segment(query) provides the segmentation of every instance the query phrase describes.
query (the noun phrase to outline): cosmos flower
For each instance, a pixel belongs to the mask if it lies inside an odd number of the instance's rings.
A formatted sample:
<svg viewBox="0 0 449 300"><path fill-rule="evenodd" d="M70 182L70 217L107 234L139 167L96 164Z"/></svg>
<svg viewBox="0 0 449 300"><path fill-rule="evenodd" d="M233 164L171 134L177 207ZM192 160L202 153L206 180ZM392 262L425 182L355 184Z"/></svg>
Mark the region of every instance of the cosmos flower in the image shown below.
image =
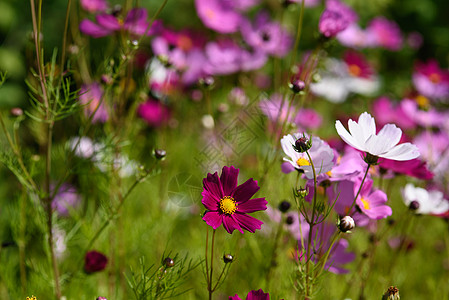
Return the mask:
<svg viewBox="0 0 449 300"><path fill-rule="evenodd" d="M369 179L364 181L361 191L356 200L356 203L362 212L371 219L380 219L385 218L392 215L392 209L388 206L384 204L387 202L387 195L383 191L379 190L372 191L373 181ZM358 190L361 184L355 184L354 187Z"/></svg>
<svg viewBox="0 0 449 300"><path fill-rule="evenodd" d="M401 49L403 41L400 29L398 25L393 21L391 21L383 17L375 17L369 24L366 30L366 40L367 46L374 47L381 47L393 51L397 51Z"/></svg>
<svg viewBox="0 0 449 300"><path fill-rule="evenodd" d="M137 112L140 117L151 127L159 127L170 118L170 113L167 107L160 102L156 100L152 99L148 99L147 101L139 105Z"/></svg>
<svg viewBox="0 0 449 300"><path fill-rule="evenodd" d="M273 56L282 57L286 55L292 46L292 39L290 35L279 23L271 21L268 13L264 12L260 12L256 17L253 25L247 19L241 23L241 32L244 39L247 44L254 48L262 51Z"/></svg>
<svg viewBox="0 0 449 300"><path fill-rule="evenodd" d="M398 145L402 135L402 131L393 124L386 124L376 135L376 127L374 119L369 113L365 112L360 115L357 123L351 119L348 122L349 132L345 129L338 119L335 126L338 133L343 140L351 146L372 156L377 159L379 157L395 160L403 161L417 158L420 154L417 147L410 143L403 143Z"/></svg>
<svg viewBox="0 0 449 300"><path fill-rule="evenodd" d="M103 12L108 8L108 4L106 0L80 0L81 7L85 10L91 13Z"/></svg>
<svg viewBox="0 0 449 300"><path fill-rule="evenodd" d="M70 215L70 211L76 208L81 202L81 198L77 191L75 187L67 183L63 183L59 188L57 193L54 197L52 203L52 208L56 210L60 216L66 217ZM53 191L55 187L53 185L52 189Z"/></svg>
<svg viewBox="0 0 449 300"><path fill-rule="evenodd" d="M331 245L331 240L334 233L338 228L332 223L321 222L321 223L313 227L312 232L312 246L310 255L304 256L304 253L300 253L299 257L301 261L310 258L312 261L317 262L324 257L325 254ZM343 265L352 261L355 259L355 253L346 252L349 245L348 241L344 239L339 239L332 247L328 258L325 265L326 270L336 274L348 273L348 270L344 269ZM307 245L308 235L304 237L304 245ZM300 239L299 241L299 249L302 248Z"/></svg>
<svg viewBox="0 0 449 300"><path fill-rule="evenodd" d="M424 180L430 180L435 176L428 168L426 162L422 161L419 159L414 159L407 161L398 161L386 159L380 159L379 162L379 167L386 170L390 170L394 172L399 174L403 174L409 176Z"/></svg>
<svg viewBox="0 0 449 300"><path fill-rule="evenodd" d="M429 191L423 188L417 187L410 183L408 183L402 191L402 194L404 202L409 207L411 203L415 201L418 203L418 208L414 211L419 214L436 214L434 215L442 214L449 211L449 201L445 199L443 193L437 190L433 190Z"/></svg>
<svg viewBox="0 0 449 300"><path fill-rule="evenodd" d="M408 129L415 128L416 125L412 118L408 117L410 116L404 112L402 105L395 105L392 100L385 96L379 98L373 103L372 110L378 124L383 126L388 123L392 123L397 124L400 128L404 129Z"/></svg>
<svg viewBox="0 0 449 300"><path fill-rule="evenodd" d="M90 251L86 253L85 258L85 262L84 269L88 274L104 270L106 267L108 261L107 257L103 254L97 251Z"/></svg>
<svg viewBox="0 0 449 300"><path fill-rule="evenodd" d="M434 100L441 100L449 98L449 71L440 68L436 60L430 60L426 63L417 63L415 67L415 71L413 74L413 83L418 92L427 97Z"/></svg>
<svg viewBox="0 0 449 300"><path fill-rule="evenodd" d="M124 20L111 14L101 14L96 16L97 24L88 19L82 20L79 26L81 32L94 38L98 38L110 35L115 32L122 30L125 30L136 35L151 35L158 31L161 25L159 21L153 23L150 28L149 23L147 20L148 16L146 9L140 8L133 8L128 13Z"/></svg>
<svg viewBox="0 0 449 300"><path fill-rule="evenodd" d="M216 172L213 174L208 173L206 178L203 179L203 183L202 202L207 210L202 219L210 226L216 229L222 224L226 231L231 234L235 229L243 233L243 229L248 231L254 233L256 229L260 229L263 222L247 214L261 210L267 210L265 198L251 198L260 188L255 180L249 179L241 185L237 185L237 180L239 169L232 167L223 166L220 178Z"/></svg>
<svg viewBox="0 0 449 300"><path fill-rule="evenodd" d="M322 14L319 21L319 30L325 37L330 38L335 36L339 33L346 29L350 24L355 22L358 18L355 12L348 6L341 2L337 0L328 0L326 3L326 8Z"/></svg>
<svg viewBox="0 0 449 300"><path fill-rule="evenodd" d="M246 298L246 300L270 300L269 293L264 293L262 289L256 290L258 291L253 290L249 292ZM230 295L229 300L242 300L237 294L235 296L231 296Z"/></svg>
<svg viewBox="0 0 449 300"><path fill-rule="evenodd" d="M103 99L103 90L100 84L95 82L91 84L86 84L81 87L79 99L82 104L85 105L85 113L87 117L92 117L92 123L102 123L106 122L109 118L108 112L104 103Z"/></svg>
<svg viewBox="0 0 449 300"><path fill-rule="evenodd" d="M313 169L306 153L297 152L293 147L297 139L301 138L303 136L301 133L290 134L283 137L281 140L282 149L288 157L283 159L292 165L295 169L303 171L308 180L313 178ZM315 171L317 176L320 174L330 171L334 165L334 153L328 144L318 137L314 136L312 138L312 147L308 151L314 165ZM306 136L307 140L310 137Z"/></svg>
<svg viewBox="0 0 449 300"><path fill-rule="evenodd" d="M324 97L327 100L334 103L344 102L350 93L355 93L369 96L375 93L378 89L380 85L378 78L373 69L362 54L351 51L347 51L344 55L343 60L339 60L334 58L327 59L325 62L325 69L321 75L321 80L310 85L311 91L316 95Z"/></svg>
<svg viewBox="0 0 449 300"><path fill-rule="evenodd" d="M234 9L233 5L229 1L215 0L195 0L195 5L198 16L201 20L205 26L211 29L220 33L232 33L237 31L242 19L242 15Z"/></svg>

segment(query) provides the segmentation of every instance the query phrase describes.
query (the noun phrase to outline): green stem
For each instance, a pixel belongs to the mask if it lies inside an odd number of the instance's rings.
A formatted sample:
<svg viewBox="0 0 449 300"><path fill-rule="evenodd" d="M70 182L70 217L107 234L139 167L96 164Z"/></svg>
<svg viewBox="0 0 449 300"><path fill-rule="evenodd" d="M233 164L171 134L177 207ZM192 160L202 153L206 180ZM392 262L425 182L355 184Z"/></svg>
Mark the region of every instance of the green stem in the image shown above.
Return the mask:
<svg viewBox="0 0 449 300"><path fill-rule="evenodd" d="M212 295L214 291L212 288L213 274L214 251L214 247L215 237L216 230L214 229L213 231L211 248L210 265L209 284L208 288L209 294L209 300L213 299L212 298Z"/></svg>
<svg viewBox="0 0 449 300"><path fill-rule="evenodd" d="M368 173L371 166L371 164L368 164L363 178L357 193L349 210L348 213L350 213L354 207L356 203L356 201L360 193L366 178Z"/></svg>
<svg viewBox="0 0 449 300"><path fill-rule="evenodd" d="M268 267L266 278L266 290L270 290L270 286L271 278L273 271L274 266L275 268L276 260L276 252L279 245L279 242L282 235L283 224L284 224L282 216L281 217L280 222L279 222L275 237L270 263Z"/></svg>

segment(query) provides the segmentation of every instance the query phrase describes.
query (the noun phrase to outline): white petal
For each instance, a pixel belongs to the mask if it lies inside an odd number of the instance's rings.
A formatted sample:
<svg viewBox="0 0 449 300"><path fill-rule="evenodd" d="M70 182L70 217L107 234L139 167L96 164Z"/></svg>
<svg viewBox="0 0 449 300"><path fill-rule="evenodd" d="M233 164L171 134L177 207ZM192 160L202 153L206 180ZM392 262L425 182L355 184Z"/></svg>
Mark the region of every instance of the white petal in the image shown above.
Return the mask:
<svg viewBox="0 0 449 300"><path fill-rule="evenodd" d="M361 148L357 141L354 138L344 127L339 120L337 120L335 126L337 132L344 141L351 146L357 149L364 151L363 149L359 149Z"/></svg>
<svg viewBox="0 0 449 300"><path fill-rule="evenodd" d="M420 154L418 148L414 145L410 143L404 143L394 147L389 151L385 154L381 155L381 157L399 161L404 161L413 159L419 157Z"/></svg>
<svg viewBox="0 0 449 300"><path fill-rule="evenodd" d="M360 115L360 116L358 120L358 125L361 127L365 141L372 135L376 135L376 127L374 118L369 114L369 113L365 112Z"/></svg>
<svg viewBox="0 0 449 300"><path fill-rule="evenodd" d="M389 148L391 148L398 144L402 135L402 130L395 125L393 124L386 124L379 132L377 135L380 138L385 139L390 141L391 147Z"/></svg>
<svg viewBox="0 0 449 300"><path fill-rule="evenodd" d="M369 136L367 137L365 137L365 135L363 131L363 129L359 124L354 121L350 119L348 122L349 131L350 133L353 137L359 147L358 149L363 150L361 151L366 151L365 147L365 143Z"/></svg>
<svg viewBox="0 0 449 300"><path fill-rule="evenodd" d="M380 156L387 153L391 149L396 145L392 145L390 140L374 135L370 137L366 143L366 151L371 154L376 156Z"/></svg>

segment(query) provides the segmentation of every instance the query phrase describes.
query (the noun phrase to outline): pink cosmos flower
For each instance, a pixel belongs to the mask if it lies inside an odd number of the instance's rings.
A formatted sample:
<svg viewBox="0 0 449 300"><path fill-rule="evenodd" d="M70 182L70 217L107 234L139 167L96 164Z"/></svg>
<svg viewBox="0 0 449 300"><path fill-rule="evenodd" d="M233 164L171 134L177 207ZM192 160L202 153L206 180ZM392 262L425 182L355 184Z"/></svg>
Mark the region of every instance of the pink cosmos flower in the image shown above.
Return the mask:
<svg viewBox="0 0 449 300"><path fill-rule="evenodd" d="M133 8L128 13L124 21L122 19L111 14L101 14L96 16L97 24L88 19L82 20L79 26L81 32L94 38L98 38L110 35L115 32L122 30L125 30L136 35L151 35L158 31L161 25L159 21L154 22L150 28L149 23L147 20L148 14L145 8Z"/></svg>
<svg viewBox="0 0 449 300"><path fill-rule="evenodd" d="M253 290L249 292L246 298L246 300L269 300L270 298L268 293L264 293L262 289L256 290L258 291ZM242 300L237 294L235 296L231 296L230 295L229 300Z"/></svg>
<svg viewBox="0 0 449 300"><path fill-rule="evenodd" d="M391 21L383 17L375 17L369 24L366 30L367 38L367 45L371 47L382 47L392 51L397 51L401 49L403 41L400 29L398 25L393 21Z"/></svg>
<svg viewBox="0 0 449 300"><path fill-rule="evenodd" d="M387 202L387 196L384 192L380 190L376 190L372 191L373 181L369 179L365 180L360 193L356 201L356 203L362 212L371 219L380 219L385 218L392 215L392 209L388 206L384 204ZM360 183L357 183L353 186L358 190L360 186Z"/></svg>
<svg viewBox="0 0 449 300"><path fill-rule="evenodd" d="M91 13L94 13L103 12L108 8L108 4L106 0L80 0L81 7L85 10Z"/></svg>
<svg viewBox="0 0 449 300"><path fill-rule="evenodd" d="M366 44L367 34L358 24L354 23L349 25L346 29L337 34L336 38L343 46L355 48L362 48L366 47Z"/></svg>
<svg viewBox="0 0 449 300"><path fill-rule="evenodd" d="M397 124L400 128L405 129L409 129L417 127L415 123L403 109L401 105L394 105L392 101L387 97L381 97L373 103L372 110L378 124L382 126L388 123L393 123Z"/></svg>
<svg viewBox="0 0 449 300"><path fill-rule="evenodd" d="M251 198L260 188L255 180L249 178L244 184L238 185L237 181L239 170L232 166L230 167L224 166L220 178L216 172L213 174L208 173L206 178L203 179L203 183L202 202L207 210L202 219L210 226L216 229L222 224L226 231L231 234L235 229L243 233L243 229L253 233L258 229L260 229L263 222L247 214L258 211L267 209L265 198Z"/></svg>
<svg viewBox="0 0 449 300"><path fill-rule="evenodd" d="M415 71L413 74L413 81L414 85L418 92L425 96L434 100L443 100L449 98L449 71L444 69L440 68L436 60L430 60L426 63L417 63L415 67Z"/></svg>
<svg viewBox="0 0 449 300"><path fill-rule="evenodd" d="M140 117L145 120L148 125L152 127L157 127L161 125L169 119L170 113L167 107L157 100L150 99L145 102L139 105L137 112Z"/></svg>
<svg viewBox="0 0 449 300"><path fill-rule="evenodd" d="M325 254L331 245L331 239L337 228L333 223L322 222L312 228L312 242L311 253L297 253L300 260L310 259L315 262L318 262ZM353 253L346 252L349 245L348 241L344 239L339 239L332 247L330 251L329 256L325 265L327 271L337 274L348 273L348 270L344 269L343 265L355 260L355 254ZM307 245L308 241L307 242L308 235L304 237L304 245ZM300 239L299 241L299 249L302 248ZM307 246L305 246L306 250Z"/></svg>
<svg viewBox="0 0 449 300"><path fill-rule="evenodd" d="M358 18L357 14L348 6L341 2L337 0L328 0L326 3L326 8L322 14L319 21L319 30L325 37L330 38L335 36L339 33L346 29L350 24L356 22Z"/></svg>
<svg viewBox="0 0 449 300"><path fill-rule="evenodd" d="M425 127L443 127L448 118L448 114L444 112L437 111L434 107L426 107L423 109L418 105L417 101L410 99L403 99L400 104L401 111L407 116L407 118L412 120L418 125Z"/></svg>
<svg viewBox="0 0 449 300"><path fill-rule="evenodd" d="M232 4L227 1L219 0L195 0L195 6L199 17L205 26L220 33L232 33L237 31L243 17L240 13L235 10Z"/></svg>
<svg viewBox="0 0 449 300"><path fill-rule="evenodd" d="M246 43L255 49L261 50L262 52L279 57L282 57L286 55L292 46L292 38L290 35L279 23L271 21L268 13L264 12L260 12L256 17L254 24L251 24L248 20L242 21L241 30L242 35Z"/></svg>
<svg viewBox="0 0 449 300"><path fill-rule="evenodd" d="M58 192L54 197L52 204L52 208L58 212L58 215L66 217L69 216L71 210L76 208L80 204L81 200L80 196L77 192L75 187L69 184L64 183L59 187ZM54 189L54 187L51 188Z"/></svg>
<svg viewBox="0 0 449 300"><path fill-rule="evenodd" d="M357 123L351 119L348 122L349 132L345 129L338 119L335 126L338 133L343 140L351 146L359 150L367 153L375 157L381 157L389 159L403 161L417 158L420 154L418 148L414 145L410 143L403 143L398 145L402 135L402 131L393 124L386 124L376 135L376 127L374 119L369 113L365 112L360 115Z"/></svg>
<svg viewBox="0 0 449 300"><path fill-rule="evenodd" d="M398 161L386 159L379 159L379 167L386 170L390 170L396 173L402 174L424 180L431 180L435 175L427 168L427 163L418 159L414 159L407 161Z"/></svg>
<svg viewBox="0 0 449 300"><path fill-rule="evenodd" d="M104 100L102 102L103 94L103 90L100 84L95 82L88 85L86 84L81 87L79 99L82 104L85 105L85 113L89 118L93 113L92 123L103 123L107 121L109 117Z"/></svg>

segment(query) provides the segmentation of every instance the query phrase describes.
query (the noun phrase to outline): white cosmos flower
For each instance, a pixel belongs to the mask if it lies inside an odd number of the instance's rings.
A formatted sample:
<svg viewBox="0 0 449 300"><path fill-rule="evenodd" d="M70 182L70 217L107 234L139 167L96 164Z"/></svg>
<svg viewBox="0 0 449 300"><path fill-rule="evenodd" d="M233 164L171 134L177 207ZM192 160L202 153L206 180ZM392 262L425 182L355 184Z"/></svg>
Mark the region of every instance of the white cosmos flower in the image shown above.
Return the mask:
<svg viewBox="0 0 449 300"><path fill-rule="evenodd" d="M360 115L357 123L351 119L348 121L349 133L344 127L339 120L337 120L335 126L338 133L343 140L351 146L361 151L363 151L377 157L381 157L393 160L402 161L410 160L416 158L420 155L418 148L414 145L410 143L398 144L401 138L402 133L401 129L392 124L386 124L376 135L376 127L374 118L369 113L365 112Z"/></svg>
<svg viewBox="0 0 449 300"><path fill-rule="evenodd" d="M441 214L447 212L449 209L449 201L445 199L442 192L436 190L428 191L424 188L416 187L410 183L405 186L402 192L404 202L408 207L412 201L417 201L419 204L419 206L415 213L422 214Z"/></svg>
<svg viewBox="0 0 449 300"><path fill-rule="evenodd" d="M283 160L290 163L295 169L304 171L304 173L308 179L313 179L313 171L310 162L306 153L298 153L293 147L297 139L303 137L303 133L297 133L293 134L285 135L281 140L282 149L288 157ZM312 159L315 169L316 175L330 171L334 165L334 153L330 146L318 137L312 136L312 147L308 151L308 152ZM306 134L306 138L309 139L309 138Z"/></svg>

